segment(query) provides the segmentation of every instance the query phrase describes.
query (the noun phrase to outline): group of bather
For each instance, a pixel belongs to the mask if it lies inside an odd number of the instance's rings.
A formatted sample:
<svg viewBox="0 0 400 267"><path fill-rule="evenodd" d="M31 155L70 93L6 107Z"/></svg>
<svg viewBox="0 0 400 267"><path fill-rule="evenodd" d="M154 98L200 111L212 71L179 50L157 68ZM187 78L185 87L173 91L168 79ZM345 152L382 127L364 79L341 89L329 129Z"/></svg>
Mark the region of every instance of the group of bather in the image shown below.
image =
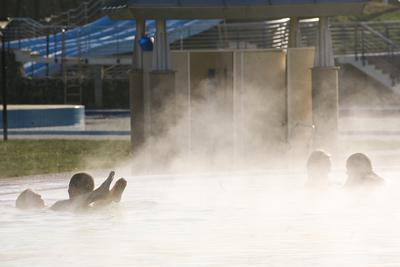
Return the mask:
<svg viewBox="0 0 400 267"><path fill-rule="evenodd" d="M346 167L347 179L344 184L344 188L362 189L369 188L375 188L385 184L385 180L376 174L373 169L371 161L368 156L362 153L354 153L346 160ZM306 183L306 187L309 188L321 189L330 187L329 173L331 172L331 158L329 154L321 150L313 151L308 159L307 164L308 179Z"/></svg>
<svg viewBox="0 0 400 267"><path fill-rule="evenodd" d="M92 176L86 173L80 173L74 174L70 180L68 190L69 199L58 201L50 207L51 210L60 211L85 211L89 209L103 207L115 202L119 202L128 182L123 178L118 179L112 188L110 189L111 184L114 178L115 173L111 172L105 181L96 189L94 189L94 180ZM46 206L40 194L36 193L30 189L25 189L18 197L16 201L16 207L20 209L41 209L46 207Z"/></svg>
<svg viewBox="0 0 400 267"><path fill-rule="evenodd" d="M111 172L107 179L96 189L94 189L94 180L92 176L86 173L78 173L72 176L70 180L68 189L69 199L56 202L50 208L51 210L62 211L81 211L93 208L106 206L114 202L119 202L127 184L126 180L122 178L118 179L112 189L110 188L115 173ZM366 188L379 186L385 184L385 180L378 176L373 170L371 161L365 154L357 153L350 156L347 160L346 165L346 169L348 177L344 185L345 188ZM330 187L329 173L331 172L331 158L329 154L321 150L317 150L312 152L308 159L307 164L308 179L306 183L306 188L317 189L321 189ZM16 201L16 207L20 209L38 209L45 208L46 206L41 196L28 188L20 194Z"/></svg>

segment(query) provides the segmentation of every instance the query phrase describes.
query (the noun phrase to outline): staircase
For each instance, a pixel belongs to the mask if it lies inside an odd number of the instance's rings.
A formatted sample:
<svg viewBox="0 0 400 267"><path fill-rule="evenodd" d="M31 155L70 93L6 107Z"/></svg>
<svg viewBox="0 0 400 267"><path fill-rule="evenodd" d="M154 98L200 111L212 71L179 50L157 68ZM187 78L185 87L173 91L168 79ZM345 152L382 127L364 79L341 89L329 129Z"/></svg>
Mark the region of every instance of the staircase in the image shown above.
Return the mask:
<svg viewBox="0 0 400 267"><path fill-rule="evenodd" d="M395 93L400 93L400 89L398 84L392 76L382 68L380 68L376 65L366 59L363 61L355 59L352 55L348 57L337 57L336 60L338 64L349 64L356 68L362 72L380 83L386 87L392 89Z"/></svg>
<svg viewBox="0 0 400 267"><path fill-rule="evenodd" d="M336 61L339 64L349 64L356 68L391 90L396 93L400 93L400 45L387 37L387 31L382 32L382 28L376 24L358 23L352 23L345 26L337 24L332 24L331 29Z"/></svg>

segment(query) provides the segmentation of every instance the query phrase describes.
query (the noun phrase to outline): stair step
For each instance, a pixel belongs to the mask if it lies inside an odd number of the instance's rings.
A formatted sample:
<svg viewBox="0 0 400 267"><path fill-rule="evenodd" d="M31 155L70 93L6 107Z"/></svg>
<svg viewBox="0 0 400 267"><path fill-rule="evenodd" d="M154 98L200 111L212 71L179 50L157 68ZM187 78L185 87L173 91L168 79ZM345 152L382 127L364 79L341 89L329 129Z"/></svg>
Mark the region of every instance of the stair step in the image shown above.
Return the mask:
<svg viewBox="0 0 400 267"><path fill-rule="evenodd" d="M376 80L385 86L394 90L394 85L389 73L385 72L385 70L380 68L376 65L370 62L366 61L357 60L354 58L349 57L345 57L343 58L338 58L338 62L344 64L350 64L352 65L369 76Z"/></svg>

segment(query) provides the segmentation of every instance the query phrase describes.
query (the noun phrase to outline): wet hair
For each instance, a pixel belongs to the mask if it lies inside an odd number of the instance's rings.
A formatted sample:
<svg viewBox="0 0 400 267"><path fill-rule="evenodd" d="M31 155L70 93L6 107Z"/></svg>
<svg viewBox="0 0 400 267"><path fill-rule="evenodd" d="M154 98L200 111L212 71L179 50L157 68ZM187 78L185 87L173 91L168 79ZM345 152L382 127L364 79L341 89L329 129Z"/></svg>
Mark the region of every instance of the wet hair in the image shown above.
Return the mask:
<svg viewBox="0 0 400 267"><path fill-rule="evenodd" d="M30 189L26 189L17 197L16 202L16 208L21 209L26 209L39 208L45 205L41 199L41 196L37 194Z"/></svg>
<svg viewBox="0 0 400 267"><path fill-rule="evenodd" d="M330 155L326 152L322 150L314 150L310 155L307 161L307 169L316 168L314 167L323 168L330 168L331 164Z"/></svg>
<svg viewBox="0 0 400 267"><path fill-rule="evenodd" d="M92 176L86 173L76 173L78 174L74 174L71 179L69 185L70 188L76 188L82 194L86 193L91 192L94 190L94 180Z"/></svg>
<svg viewBox="0 0 400 267"><path fill-rule="evenodd" d="M347 168L356 169L361 172L366 173L372 173L373 171L371 160L370 161L369 157L362 153L354 153L356 154L352 154L347 160L346 165Z"/></svg>

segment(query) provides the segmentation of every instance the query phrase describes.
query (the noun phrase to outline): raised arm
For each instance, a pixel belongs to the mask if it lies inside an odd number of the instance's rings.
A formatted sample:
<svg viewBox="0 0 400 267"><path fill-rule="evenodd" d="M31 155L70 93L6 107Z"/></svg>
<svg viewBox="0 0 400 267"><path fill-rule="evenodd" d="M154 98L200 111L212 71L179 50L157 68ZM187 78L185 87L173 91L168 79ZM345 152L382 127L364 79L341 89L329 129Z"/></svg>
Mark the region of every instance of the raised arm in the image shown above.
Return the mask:
<svg viewBox="0 0 400 267"><path fill-rule="evenodd" d="M96 189L87 196L85 205L89 205L94 202L101 200L105 200L109 198L110 194L110 186L114 178L115 172L113 171L111 171L109 175L103 183Z"/></svg>

